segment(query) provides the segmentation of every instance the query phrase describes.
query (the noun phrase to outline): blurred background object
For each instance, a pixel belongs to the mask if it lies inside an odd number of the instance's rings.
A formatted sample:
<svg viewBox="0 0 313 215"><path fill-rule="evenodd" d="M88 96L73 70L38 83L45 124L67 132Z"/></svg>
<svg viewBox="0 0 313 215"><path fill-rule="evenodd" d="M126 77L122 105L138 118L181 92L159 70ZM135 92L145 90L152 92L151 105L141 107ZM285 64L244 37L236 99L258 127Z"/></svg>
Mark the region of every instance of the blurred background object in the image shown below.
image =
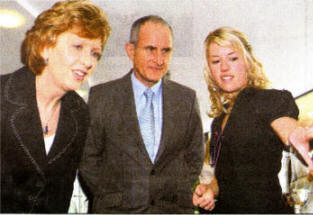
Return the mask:
<svg viewBox="0 0 313 215"><path fill-rule="evenodd" d="M313 124L313 89L310 90L300 95L295 98L300 111L299 116L300 121L303 126L307 126Z"/></svg>

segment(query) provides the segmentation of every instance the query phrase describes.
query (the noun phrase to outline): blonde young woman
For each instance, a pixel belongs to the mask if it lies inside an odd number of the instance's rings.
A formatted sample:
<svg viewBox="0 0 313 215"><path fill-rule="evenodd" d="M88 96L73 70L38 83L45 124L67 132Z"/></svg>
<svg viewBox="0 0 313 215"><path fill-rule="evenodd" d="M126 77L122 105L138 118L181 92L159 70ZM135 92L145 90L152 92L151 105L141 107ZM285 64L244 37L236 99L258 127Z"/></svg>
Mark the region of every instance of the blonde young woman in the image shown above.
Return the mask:
<svg viewBox="0 0 313 215"><path fill-rule="evenodd" d="M232 28L222 27L210 33L205 41L207 64L208 62L207 82L212 104L210 116L214 118L211 128L211 145L210 149L211 159L211 166L215 167L215 174L218 184L218 193L213 191L206 186L201 185L196 189L193 200L194 204L210 210L214 208L213 198L217 198L215 213L286 213L291 212L282 199L282 193L277 175L280 169L283 144L291 144L302 156L308 165L309 169L313 171L313 163L308 154L309 148L309 140L313 138L313 127L302 128L297 121L298 109L291 94L285 90L266 89L268 82L263 72L262 65L253 55L252 48L244 34ZM206 194L211 191L211 195Z"/></svg>
<svg viewBox="0 0 313 215"><path fill-rule="evenodd" d="M1 213L67 213L73 188L73 184L84 144L89 123L89 115L87 106L81 97L75 92L81 85L93 72L101 56L105 44L110 32L110 27L103 11L89 1L79 0L58 2L37 17L33 26L27 33L22 45L22 61L25 66L17 71L1 76Z"/></svg>

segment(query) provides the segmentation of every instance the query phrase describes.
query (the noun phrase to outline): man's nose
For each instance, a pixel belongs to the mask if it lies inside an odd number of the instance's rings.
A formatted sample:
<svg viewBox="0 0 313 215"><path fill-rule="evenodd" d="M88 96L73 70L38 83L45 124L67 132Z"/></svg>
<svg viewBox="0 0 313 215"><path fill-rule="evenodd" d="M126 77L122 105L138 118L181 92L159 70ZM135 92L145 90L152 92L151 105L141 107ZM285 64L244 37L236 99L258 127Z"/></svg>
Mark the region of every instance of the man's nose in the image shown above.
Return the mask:
<svg viewBox="0 0 313 215"><path fill-rule="evenodd" d="M160 51L156 51L154 58L155 58L155 62L158 63L156 64L160 66L164 64L164 57L162 52Z"/></svg>

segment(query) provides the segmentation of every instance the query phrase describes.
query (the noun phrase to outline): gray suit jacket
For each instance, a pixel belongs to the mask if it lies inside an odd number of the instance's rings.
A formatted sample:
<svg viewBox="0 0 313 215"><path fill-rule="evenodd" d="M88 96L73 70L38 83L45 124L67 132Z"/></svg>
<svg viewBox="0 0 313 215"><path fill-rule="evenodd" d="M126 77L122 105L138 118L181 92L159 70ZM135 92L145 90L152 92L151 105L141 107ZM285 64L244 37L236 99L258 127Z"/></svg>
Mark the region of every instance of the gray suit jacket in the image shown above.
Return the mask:
<svg viewBox="0 0 313 215"><path fill-rule="evenodd" d="M91 212L96 213L193 213L191 188L200 173L203 162L203 143L202 126L195 91L171 81L163 80L163 123L161 141L154 165L151 161L147 152L140 133L130 75L130 73L123 78L93 87L90 92L89 103L91 115L91 124L81 165L81 174L92 194L93 200Z"/></svg>

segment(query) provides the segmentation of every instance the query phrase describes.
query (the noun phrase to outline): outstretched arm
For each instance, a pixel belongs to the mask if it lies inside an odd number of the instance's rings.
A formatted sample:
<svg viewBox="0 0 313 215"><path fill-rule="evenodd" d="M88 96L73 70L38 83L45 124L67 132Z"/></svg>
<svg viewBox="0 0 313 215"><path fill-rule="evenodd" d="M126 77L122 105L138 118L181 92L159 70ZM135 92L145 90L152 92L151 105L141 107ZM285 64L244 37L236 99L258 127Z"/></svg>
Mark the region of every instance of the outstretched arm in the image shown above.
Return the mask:
<svg viewBox="0 0 313 215"><path fill-rule="evenodd" d="M271 126L280 138L284 144L286 144L290 143L298 152L302 157L307 164L309 168L310 171L313 171L313 162L312 158L310 158L309 154L310 146L309 141L313 139L313 125L311 125L307 127L302 127L298 121L293 118L287 117L282 117L275 120L271 123Z"/></svg>

